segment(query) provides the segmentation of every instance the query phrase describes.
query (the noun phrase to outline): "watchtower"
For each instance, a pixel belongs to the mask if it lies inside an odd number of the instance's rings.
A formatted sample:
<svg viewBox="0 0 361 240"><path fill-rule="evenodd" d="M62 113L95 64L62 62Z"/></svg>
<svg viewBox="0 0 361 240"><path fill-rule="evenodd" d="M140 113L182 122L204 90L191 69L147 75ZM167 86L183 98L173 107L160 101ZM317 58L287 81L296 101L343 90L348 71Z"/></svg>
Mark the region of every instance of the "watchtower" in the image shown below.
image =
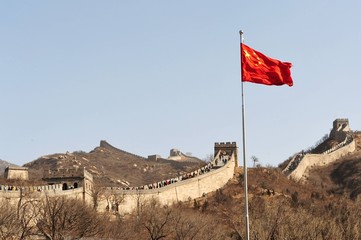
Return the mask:
<svg viewBox="0 0 361 240"><path fill-rule="evenodd" d="M342 118L334 120L333 125L333 127L330 133L330 137L339 141L341 141L345 138L346 134L347 133L351 131L349 125L349 120L345 118L346 119L340 119Z"/></svg>
<svg viewBox="0 0 361 240"><path fill-rule="evenodd" d="M237 142L216 142L214 146L214 156L218 156L217 155L220 151L220 154L225 155L229 155L230 157L233 153L234 154L236 167L238 167L238 149L236 143Z"/></svg>
<svg viewBox="0 0 361 240"><path fill-rule="evenodd" d="M62 189L64 190L75 189L83 186L84 192L92 191L91 190L93 187L93 178L92 174L88 172L85 168L72 168L70 169L62 169L50 170L44 171L43 176L43 180L46 181L49 185L58 184L62 184Z"/></svg>
<svg viewBox="0 0 361 240"><path fill-rule="evenodd" d="M28 177L28 168L25 167L9 166L5 168L4 174L4 178L9 180L11 179L26 180L30 179Z"/></svg>
<svg viewBox="0 0 361 240"><path fill-rule="evenodd" d="M336 119L335 121L334 119L333 126L333 130L338 131L350 131L349 124L349 120L347 119Z"/></svg>

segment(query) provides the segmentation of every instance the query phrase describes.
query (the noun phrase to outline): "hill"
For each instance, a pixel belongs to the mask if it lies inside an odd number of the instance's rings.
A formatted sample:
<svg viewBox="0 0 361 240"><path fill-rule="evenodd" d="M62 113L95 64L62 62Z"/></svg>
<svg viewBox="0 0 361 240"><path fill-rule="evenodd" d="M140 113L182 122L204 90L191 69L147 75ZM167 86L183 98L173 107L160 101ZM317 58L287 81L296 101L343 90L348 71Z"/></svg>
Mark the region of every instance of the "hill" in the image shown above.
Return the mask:
<svg viewBox="0 0 361 240"><path fill-rule="evenodd" d="M248 170L249 189L249 207L250 233L251 239L360 239L359 227L361 226L359 203L344 197L344 195L331 192L321 186L314 185L310 182L302 183L289 180L278 168L252 168ZM190 206L202 212L218 224L214 227L223 226L218 231L228 233L223 239L244 239L245 235L243 173L243 169L238 169L234 178L223 188L200 199L195 200Z"/></svg>
<svg viewBox="0 0 361 240"><path fill-rule="evenodd" d="M170 177L197 169L205 163L202 160L194 158L190 161L174 161L157 157L153 157L145 158L116 148L105 141L101 141L99 146L88 153L82 151L53 154L41 157L23 166L29 168L29 172L30 180L41 179L43 175L43 171L51 169L84 167L93 175L95 183L102 186L139 186L166 179Z"/></svg>

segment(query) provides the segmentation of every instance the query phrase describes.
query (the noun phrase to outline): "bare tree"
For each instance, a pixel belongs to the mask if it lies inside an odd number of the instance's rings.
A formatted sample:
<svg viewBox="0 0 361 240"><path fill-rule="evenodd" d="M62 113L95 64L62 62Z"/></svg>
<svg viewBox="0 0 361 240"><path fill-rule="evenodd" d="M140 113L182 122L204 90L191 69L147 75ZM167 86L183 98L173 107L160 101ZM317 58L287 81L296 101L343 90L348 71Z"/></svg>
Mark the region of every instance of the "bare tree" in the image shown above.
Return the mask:
<svg viewBox="0 0 361 240"><path fill-rule="evenodd" d="M148 233L151 240L155 240L164 239L169 235L172 230L166 225L170 223L171 217L171 213L172 213L171 209L165 206L164 207L160 207L158 202L154 200L153 200L149 203L149 207L146 208L142 213L142 223L144 227L145 227Z"/></svg>
<svg viewBox="0 0 361 240"><path fill-rule="evenodd" d="M37 201L30 198L24 194L20 193L21 197L19 199L17 203L4 200L0 202L0 239L28 239L32 236L36 236L36 228L34 224L34 219L37 215L37 211L36 204L37 206Z"/></svg>
<svg viewBox="0 0 361 240"><path fill-rule="evenodd" d="M93 203L93 207L96 211L97 210L100 199L101 200L103 192L104 192L104 189L98 185L94 184L92 188L91 189L91 195Z"/></svg>
<svg viewBox="0 0 361 240"><path fill-rule="evenodd" d="M174 223L173 223L175 231L175 239L178 240L197 239L197 235L198 236L202 235L202 231L207 225L206 221L202 218L200 214L193 212L178 210L174 215Z"/></svg>
<svg viewBox="0 0 361 240"><path fill-rule="evenodd" d="M99 235L101 232L101 220L93 209L87 206L81 201L75 199L55 198L49 198L47 195L41 206L39 215L36 220L36 225L41 235L50 240L59 240L67 238L76 239L80 239L84 237L90 237Z"/></svg>
<svg viewBox="0 0 361 240"><path fill-rule="evenodd" d="M38 208L39 210L39 200L33 199L26 195L26 197L23 196L21 203L22 204L18 204L17 209L17 217L19 224L19 239L27 239L32 236L37 235L37 231L36 227L34 223L34 219L36 219L39 213Z"/></svg>
<svg viewBox="0 0 361 240"><path fill-rule="evenodd" d="M144 195L139 191L137 191L136 195L133 196L133 198L135 198L136 203L136 207L135 211L138 219L141 214L144 208L144 206L148 203L145 200Z"/></svg>
<svg viewBox="0 0 361 240"><path fill-rule="evenodd" d="M106 190L102 192L105 199L106 199L107 203L107 208L106 206L107 211L113 213L117 215L119 214L119 208L120 204L124 201L124 195L117 191L117 190L112 189L110 190Z"/></svg>
<svg viewBox="0 0 361 240"><path fill-rule="evenodd" d="M211 152L211 154L207 154L205 158L202 160L205 161L207 163L213 161L214 160L214 156Z"/></svg>
<svg viewBox="0 0 361 240"><path fill-rule="evenodd" d="M8 202L3 200L0 204L0 239L4 240L11 239L14 237L19 235L19 224L18 219L16 213L16 207Z"/></svg>
<svg viewBox="0 0 361 240"><path fill-rule="evenodd" d="M253 166L254 168L258 165L256 164L259 163L259 159L255 156L251 156L251 160L253 161Z"/></svg>

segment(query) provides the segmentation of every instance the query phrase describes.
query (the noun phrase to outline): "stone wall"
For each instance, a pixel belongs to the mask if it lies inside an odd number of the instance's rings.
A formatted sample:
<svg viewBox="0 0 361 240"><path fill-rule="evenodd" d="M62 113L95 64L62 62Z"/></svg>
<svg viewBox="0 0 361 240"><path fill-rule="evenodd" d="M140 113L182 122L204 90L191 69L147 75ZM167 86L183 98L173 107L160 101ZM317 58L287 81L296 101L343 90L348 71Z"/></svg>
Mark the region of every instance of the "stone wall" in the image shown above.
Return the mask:
<svg viewBox="0 0 361 240"><path fill-rule="evenodd" d="M0 194L0 200L5 199L11 203L17 203L20 198L24 198L40 200L46 197L46 196L51 197L61 197L72 198L81 200L85 200L86 202L91 203L90 195L85 197L84 192L82 187L80 188L68 190L62 190L62 184L56 185L33 186L29 187L21 187L9 186L1 185Z"/></svg>
<svg viewBox="0 0 361 240"><path fill-rule="evenodd" d="M333 127L329 135L329 139L336 140L338 144L320 154L312 154L301 152L294 155L286 167L282 172L288 175L288 177L298 181L307 179L308 177L309 170L315 167L319 167L327 165L348 154L356 150L356 144L349 126L349 122L348 119L336 119L333 123Z"/></svg>
<svg viewBox="0 0 361 240"><path fill-rule="evenodd" d="M161 188L142 190L108 190L104 195L99 202L98 209L100 211L106 211L107 205L111 202L113 197L120 196L123 198L123 202L119 206L119 212L124 213L122 214L128 213L135 209L139 203L152 199L156 199L162 204L166 204L168 205L180 201L187 201L201 197L224 186L233 176L237 160L234 154L232 154L231 159L223 166L219 168L202 175L165 186Z"/></svg>
<svg viewBox="0 0 361 240"><path fill-rule="evenodd" d="M325 154L305 154L295 170L293 170L289 176L291 178L297 181L305 179L308 177L308 171L313 168L316 167L324 166L331 163L335 161L341 157L346 155L352 152L356 149L356 145L354 140L353 139L350 143L332 152Z"/></svg>
<svg viewBox="0 0 361 240"><path fill-rule="evenodd" d="M139 203L152 199L156 199L162 204L171 204L180 201L187 201L201 197L224 186L233 176L237 160L234 153L223 167L216 168L204 174L168 185L160 188L144 190L106 190L99 198L98 211L106 211L110 201L111 203L115 199L123 198L122 202L119 206L119 212L125 214L130 212L137 207ZM92 178L86 177L89 182L85 186L74 189L62 190L62 184L58 184L38 186L30 186L26 187L2 185L0 187L0 199L6 199L10 202L16 203L20 198L25 196L34 199L42 199L46 196L53 197L63 197L80 199L91 205L93 201L92 194Z"/></svg>
<svg viewBox="0 0 361 240"><path fill-rule="evenodd" d="M101 195L98 198L98 211L106 211L114 207L114 203L117 203L117 211L123 214L129 213L137 207L142 202L154 199L158 200L161 204L170 204L181 201L189 201L201 197L222 187L233 177L238 162L237 155L237 147L235 143L215 143L215 157L212 162L208 163L192 176L191 178L184 178L181 180L162 187L150 189L136 190L112 189L104 188ZM59 169L55 171L45 171L44 176L46 180L53 181L53 184L41 186L29 186L25 187L19 186L10 186L0 185L0 199L5 199L10 202L16 203L21 198L25 196L32 199L42 199L47 196L52 197L63 197L80 199L89 204L93 204L93 178L91 174L84 169ZM82 184L77 188L64 190L64 182L68 179L78 178L82 178ZM107 145L104 141L102 145Z"/></svg>

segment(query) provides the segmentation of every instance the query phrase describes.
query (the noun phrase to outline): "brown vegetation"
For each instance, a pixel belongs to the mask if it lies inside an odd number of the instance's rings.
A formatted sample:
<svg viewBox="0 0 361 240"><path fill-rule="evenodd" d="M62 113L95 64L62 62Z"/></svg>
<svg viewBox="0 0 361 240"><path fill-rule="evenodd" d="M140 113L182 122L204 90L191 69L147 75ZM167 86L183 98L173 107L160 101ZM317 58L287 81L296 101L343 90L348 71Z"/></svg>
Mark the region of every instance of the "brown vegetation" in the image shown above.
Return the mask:
<svg viewBox="0 0 361 240"><path fill-rule="evenodd" d="M352 153L351 153L324 167L320 167L312 169L309 173L309 176L307 181L309 185L322 189L330 194L341 195L351 199L356 200L361 193L361 134L358 132L352 133L356 143L356 150Z"/></svg>
<svg viewBox="0 0 361 240"><path fill-rule="evenodd" d="M124 201L123 197L111 191L104 194L101 187L104 182L111 183L120 176L131 173L132 177L140 178L131 182L140 185L155 180L156 175L161 181L171 174L175 174L179 171L187 171L195 166L177 162L157 161L152 162L124 152L99 147L90 153L74 153L58 162L59 155L33 162L29 166L38 171L47 163L50 167L56 162L56 167L78 162L82 166L88 163L100 172L96 177L97 181L92 192L93 203L88 205L80 200L60 198L46 198L39 200L34 200L24 192L16 203L11 204L6 200L0 201L0 239L102 239L175 239L179 240L198 239L223 239L238 240L245 239L244 200L244 177L242 169L237 169L234 178L224 187L201 198L186 202L178 202L170 206L162 206L156 200L146 201L140 193L136 198L137 206L132 213L124 216L119 213L118 205ZM361 191L361 133L355 133L356 151L325 167L316 168L311 171L306 183L302 184L290 180L277 168L250 168L248 173L250 236L254 240L303 239L315 240L361 239L361 204L359 195ZM94 212L100 199L108 201L108 211L104 213ZM313 151L322 151L337 143L326 141ZM113 174L109 169L115 170Z"/></svg>
<svg viewBox="0 0 361 240"><path fill-rule="evenodd" d="M0 239L46 239L50 240L71 239L80 239L85 237L100 236L103 230L100 223L104 224L104 215L100 215L82 202L74 199L54 198L47 198L40 200L32 200L25 196L16 204L11 204L4 199L0 204Z"/></svg>
<svg viewBox="0 0 361 240"><path fill-rule="evenodd" d="M132 213L125 216L120 215L116 207L123 199L111 193L105 197L109 200L109 211L102 213L96 213L92 204L86 205L81 201L73 199L55 198L47 198L40 200L34 200L23 194L17 204L10 204L5 200L0 203L0 239L76 239L175 239L179 240L194 239L245 239L243 173L240 168L235 176L225 187L198 199L187 202L181 202L175 203L171 206L162 206L155 200L147 202L139 195L137 207ZM324 188L314 185L303 185L290 181L276 168L255 168L249 170L249 203L250 231L251 239L361 239L361 222L360 203L328 191Z"/></svg>

